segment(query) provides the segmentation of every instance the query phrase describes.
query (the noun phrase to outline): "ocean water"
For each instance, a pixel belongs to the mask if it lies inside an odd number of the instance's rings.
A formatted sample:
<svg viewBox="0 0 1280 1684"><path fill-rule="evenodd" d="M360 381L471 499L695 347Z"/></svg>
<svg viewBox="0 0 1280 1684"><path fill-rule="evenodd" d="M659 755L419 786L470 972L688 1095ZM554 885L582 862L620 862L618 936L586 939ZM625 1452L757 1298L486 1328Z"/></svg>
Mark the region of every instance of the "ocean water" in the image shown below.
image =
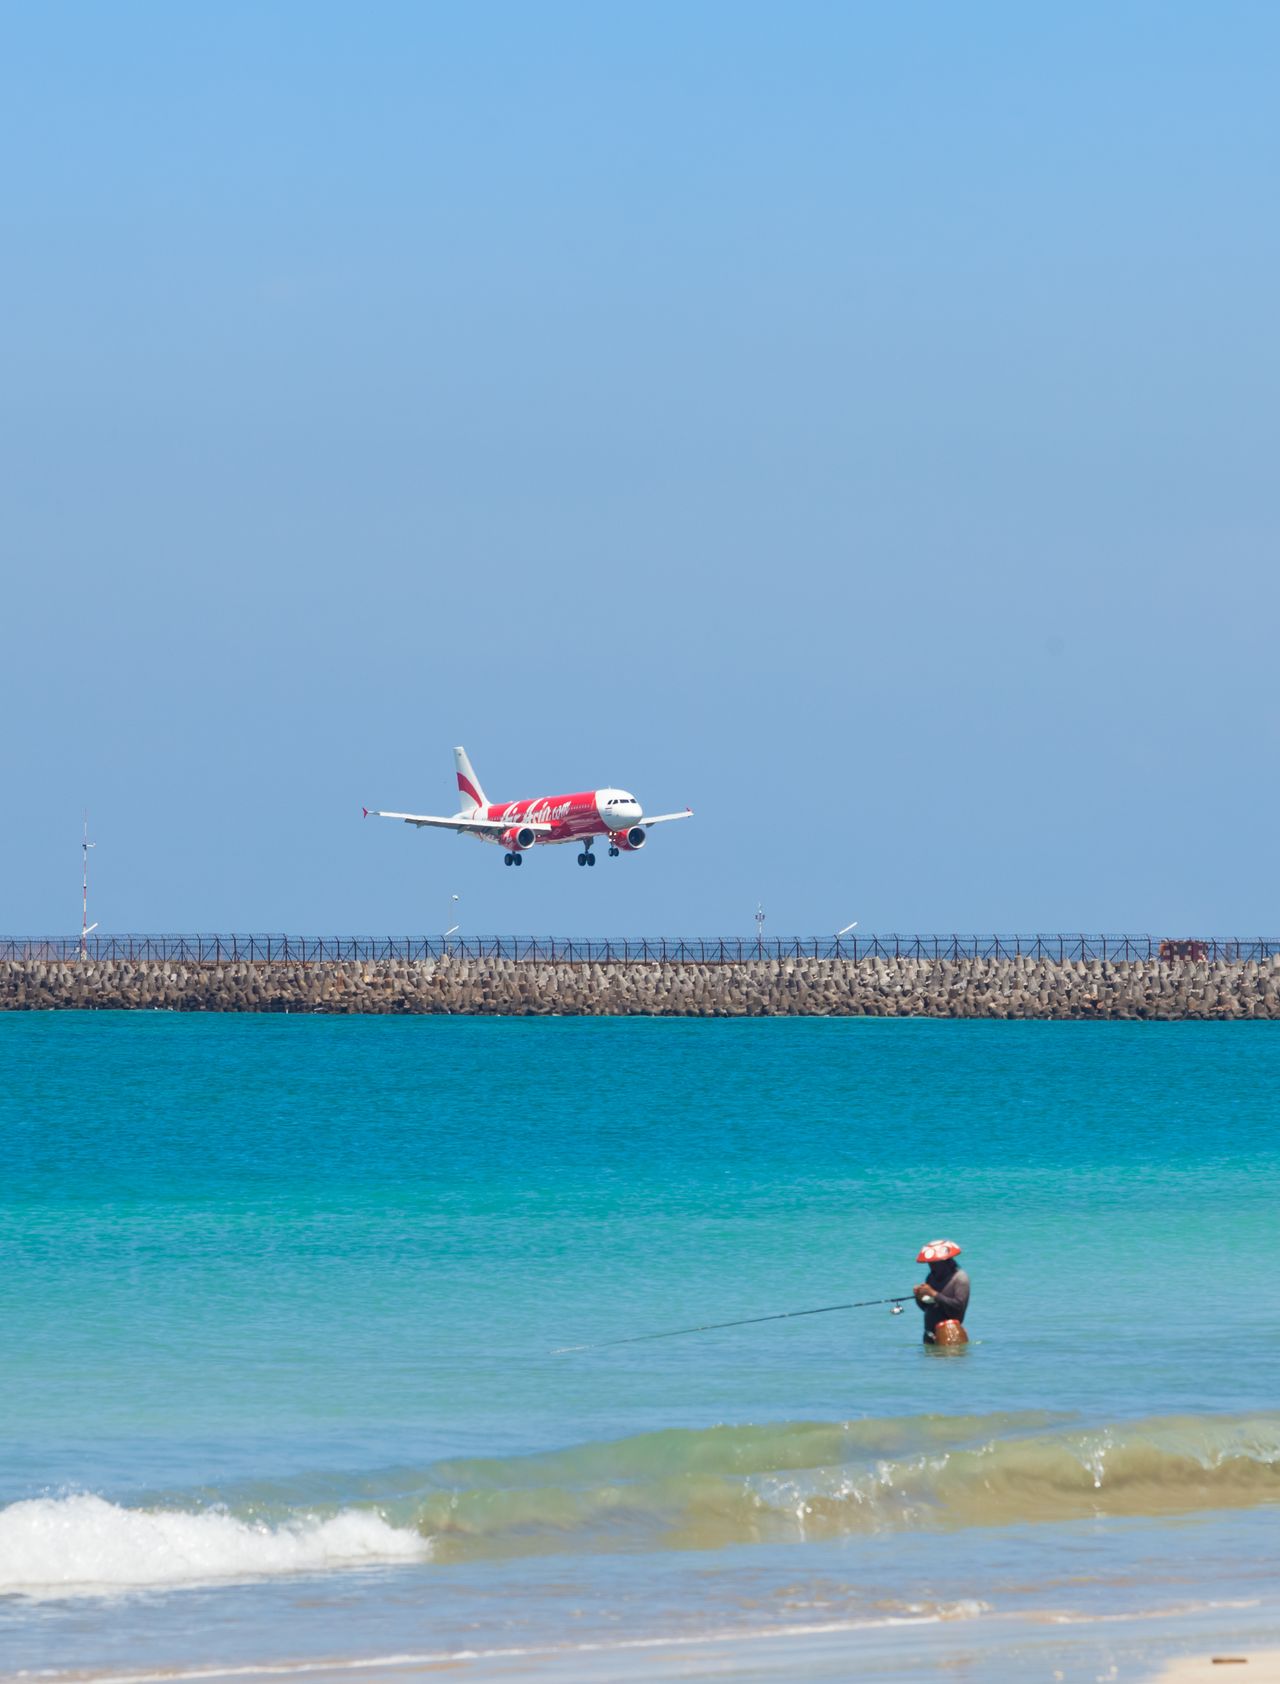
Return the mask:
<svg viewBox="0 0 1280 1684"><path fill-rule="evenodd" d="M473 1678L735 1676L992 1677L1145 1677L1163 1653L1220 1639L1280 1640L1280 1354L1274 1276L1280 1170L1280 1035L1274 1026L927 1022L415 1019L67 1013L0 1018L0 1674L119 1678L456 1670ZM973 1282L967 1349L924 1350L917 1312L868 1308L632 1344L601 1343L672 1327L909 1292L919 1245L941 1234L960 1240Z"/></svg>

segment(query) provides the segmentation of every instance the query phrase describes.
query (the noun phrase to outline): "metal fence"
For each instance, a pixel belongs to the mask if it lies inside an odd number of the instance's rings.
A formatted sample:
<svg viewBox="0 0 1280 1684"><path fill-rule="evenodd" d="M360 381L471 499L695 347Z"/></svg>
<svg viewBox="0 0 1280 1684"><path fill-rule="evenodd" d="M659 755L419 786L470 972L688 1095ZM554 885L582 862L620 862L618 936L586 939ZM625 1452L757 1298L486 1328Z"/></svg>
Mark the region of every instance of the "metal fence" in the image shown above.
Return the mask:
<svg viewBox="0 0 1280 1684"><path fill-rule="evenodd" d="M1025 958L1062 963L1084 961L1122 962L1157 959L1168 940L1148 935L1100 934L970 935L850 935L838 937L614 938L502 937L302 937L279 934L181 935L94 935L82 944L80 938L29 939L0 937L0 961L27 960L156 961L204 964L249 961L320 963L453 958L569 962L645 962L738 963L762 960L904 958L937 960ZM1280 938L1176 938L1179 946L1211 961L1242 963L1280 956Z"/></svg>

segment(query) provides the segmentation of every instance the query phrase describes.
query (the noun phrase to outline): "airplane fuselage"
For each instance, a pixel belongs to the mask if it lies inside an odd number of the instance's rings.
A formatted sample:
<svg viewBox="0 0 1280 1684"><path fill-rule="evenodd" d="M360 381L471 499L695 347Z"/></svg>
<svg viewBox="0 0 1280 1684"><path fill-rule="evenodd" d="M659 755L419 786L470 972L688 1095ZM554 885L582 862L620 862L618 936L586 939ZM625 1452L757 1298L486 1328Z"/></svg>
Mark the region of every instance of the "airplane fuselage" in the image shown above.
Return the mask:
<svg viewBox="0 0 1280 1684"><path fill-rule="evenodd" d="M506 865L520 865L523 853L538 844L579 843L578 865L595 865L594 840L607 836L611 858L643 848L649 827L693 816L691 810L646 816L632 793L612 787L548 797L544 796L503 803L488 802L464 748L454 748L456 782L463 809L451 816L378 810L373 816L401 821L419 828L446 829L504 846Z"/></svg>
<svg viewBox="0 0 1280 1684"><path fill-rule="evenodd" d="M474 815L508 828L488 834L474 832L481 840L498 843L508 849L576 842L607 835L612 845L625 849L641 844L627 839L642 818L642 807L629 792L611 788L604 789L485 805L477 808ZM520 836L524 826L548 827Z"/></svg>

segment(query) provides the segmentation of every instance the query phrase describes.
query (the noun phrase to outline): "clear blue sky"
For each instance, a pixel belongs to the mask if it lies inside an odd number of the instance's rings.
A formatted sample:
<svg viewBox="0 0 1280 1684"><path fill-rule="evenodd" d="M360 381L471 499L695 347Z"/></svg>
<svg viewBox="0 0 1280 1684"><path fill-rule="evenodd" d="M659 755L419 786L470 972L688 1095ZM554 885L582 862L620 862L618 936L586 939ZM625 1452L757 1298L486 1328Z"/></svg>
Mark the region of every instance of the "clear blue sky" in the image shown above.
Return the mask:
<svg viewBox="0 0 1280 1684"><path fill-rule="evenodd" d="M0 146L5 232L0 275L0 698L3 714L0 934L72 933L79 925L79 813L88 804L97 841L93 912L112 930L270 929L337 933L438 931L455 891L467 932L746 932L762 899L771 931L1084 929L1279 933L1277 741L1280 10L1271 4L733 4L10 6L0 52ZM692 803L698 818L655 834L643 855L580 871L567 849L504 870L499 850L359 819L361 805L451 812L453 743L464 742L494 797L621 783L657 811Z"/></svg>

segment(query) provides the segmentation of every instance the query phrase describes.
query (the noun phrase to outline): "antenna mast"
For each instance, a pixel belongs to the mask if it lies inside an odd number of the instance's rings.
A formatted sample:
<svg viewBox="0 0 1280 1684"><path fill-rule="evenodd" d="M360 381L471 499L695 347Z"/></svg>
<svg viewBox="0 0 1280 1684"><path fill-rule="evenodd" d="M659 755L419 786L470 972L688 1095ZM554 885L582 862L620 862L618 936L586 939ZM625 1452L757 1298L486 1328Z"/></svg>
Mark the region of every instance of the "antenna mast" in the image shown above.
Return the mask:
<svg viewBox="0 0 1280 1684"><path fill-rule="evenodd" d="M90 926L87 915L88 867L88 854L90 849L96 847L96 843L90 842L88 835L87 810L85 810L82 849L83 870L82 875L82 928L80 942L80 958L84 961L87 957L87 935L97 928L97 921Z"/></svg>

